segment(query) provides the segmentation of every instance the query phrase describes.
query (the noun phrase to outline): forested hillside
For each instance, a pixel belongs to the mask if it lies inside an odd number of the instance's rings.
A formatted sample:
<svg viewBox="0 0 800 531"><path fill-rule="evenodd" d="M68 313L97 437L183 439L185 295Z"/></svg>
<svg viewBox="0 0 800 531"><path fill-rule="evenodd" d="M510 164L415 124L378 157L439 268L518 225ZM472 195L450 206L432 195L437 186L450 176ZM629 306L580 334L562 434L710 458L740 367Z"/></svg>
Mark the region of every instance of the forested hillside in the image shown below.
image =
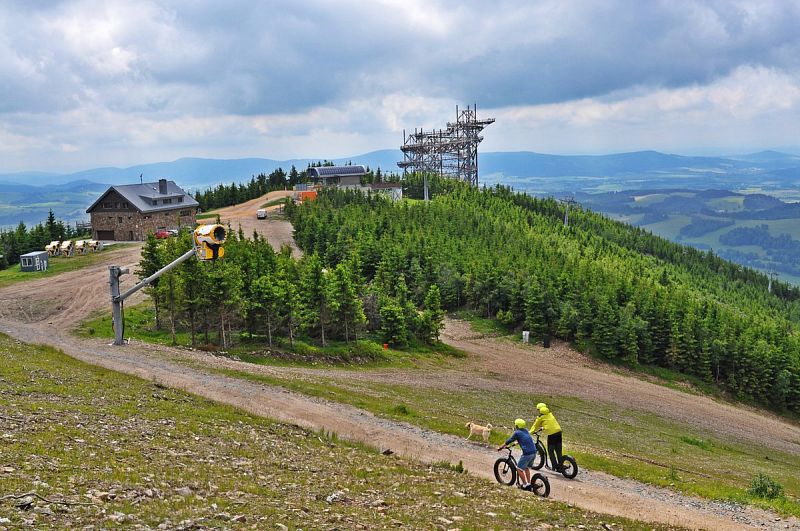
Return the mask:
<svg viewBox="0 0 800 531"><path fill-rule="evenodd" d="M589 211L570 212L570 227L563 227L564 207L552 199L537 199L502 188L483 190L433 181L434 201L396 203L346 192L323 193L318 200L290 210L298 245L307 253L320 256L328 269L343 263L353 264L364 284L370 286L379 301L391 301L400 288L420 308L433 285L438 289L444 309L471 307L512 327L531 330L535 337L555 336L568 340L606 360L668 367L716 383L743 399L754 399L777 410L800 412L800 344L796 329L800 317L799 290L780 283L768 294L766 275L722 260L712 254L679 245ZM410 182L406 192L417 193L418 183ZM450 193L435 193L445 186Z"/></svg>

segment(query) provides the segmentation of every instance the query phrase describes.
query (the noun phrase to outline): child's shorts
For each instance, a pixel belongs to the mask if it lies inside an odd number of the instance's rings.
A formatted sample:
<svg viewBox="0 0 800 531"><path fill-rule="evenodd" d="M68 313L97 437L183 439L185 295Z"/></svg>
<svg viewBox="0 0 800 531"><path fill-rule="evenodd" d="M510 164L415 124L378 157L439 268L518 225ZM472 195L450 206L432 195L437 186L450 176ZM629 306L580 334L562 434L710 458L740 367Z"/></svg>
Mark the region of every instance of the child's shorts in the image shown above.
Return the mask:
<svg viewBox="0 0 800 531"><path fill-rule="evenodd" d="M529 454L523 454L519 459L517 465L519 469L525 469L529 467L537 453L531 453Z"/></svg>

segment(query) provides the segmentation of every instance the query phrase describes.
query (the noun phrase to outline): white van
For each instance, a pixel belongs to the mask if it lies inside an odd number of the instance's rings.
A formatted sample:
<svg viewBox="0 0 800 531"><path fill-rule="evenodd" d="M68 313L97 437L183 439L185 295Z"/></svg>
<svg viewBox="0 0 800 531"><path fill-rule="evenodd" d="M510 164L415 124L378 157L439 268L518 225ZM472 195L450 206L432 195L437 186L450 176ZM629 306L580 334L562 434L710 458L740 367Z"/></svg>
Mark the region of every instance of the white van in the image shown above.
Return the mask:
<svg viewBox="0 0 800 531"><path fill-rule="evenodd" d="M267 215L267 213L266 209L260 209L258 210L257 211L257 219L266 219Z"/></svg>

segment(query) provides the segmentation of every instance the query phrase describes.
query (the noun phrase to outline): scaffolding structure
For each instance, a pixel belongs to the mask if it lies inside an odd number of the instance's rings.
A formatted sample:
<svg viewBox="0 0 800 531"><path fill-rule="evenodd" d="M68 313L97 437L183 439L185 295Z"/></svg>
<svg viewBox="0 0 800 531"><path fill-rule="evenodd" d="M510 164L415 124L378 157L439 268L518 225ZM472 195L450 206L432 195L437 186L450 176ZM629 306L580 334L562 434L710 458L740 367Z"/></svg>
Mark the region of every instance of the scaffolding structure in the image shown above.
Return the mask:
<svg viewBox="0 0 800 531"><path fill-rule="evenodd" d="M405 159L397 164L405 172L435 173L442 176L465 181L474 186L478 186L478 144L484 139L480 134L483 129L494 122L495 118L477 119L477 105L460 110L456 105L456 121L447 123L447 129L426 131L420 129L407 136L404 129L404 140L401 149Z"/></svg>

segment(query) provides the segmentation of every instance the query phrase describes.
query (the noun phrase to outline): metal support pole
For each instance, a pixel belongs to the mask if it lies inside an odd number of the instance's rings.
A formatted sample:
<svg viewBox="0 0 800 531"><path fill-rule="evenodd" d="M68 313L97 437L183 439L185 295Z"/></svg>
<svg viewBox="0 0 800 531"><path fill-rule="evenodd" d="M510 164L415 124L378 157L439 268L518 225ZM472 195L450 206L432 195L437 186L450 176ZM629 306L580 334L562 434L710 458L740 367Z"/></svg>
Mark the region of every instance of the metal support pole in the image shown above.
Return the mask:
<svg viewBox="0 0 800 531"><path fill-rule="evenodd" d="M112 307L112 324L115 336L114 341L114 345L122 345L124 341L123 334L122 309L122 300L120 297L120 276L129 272L129 270L121 268L117 266L109 266L109 282L111 291Z"/></svg>
<svg viewBox="0 0 800 531"><path fill-rule="evenodd" d="M170 271L191 257L195 254L194 248L193 248L184 254L152 275L146 278L119 296L119 299L124 300L134 294L134 293L150 284L164 274Z"/></svg>

